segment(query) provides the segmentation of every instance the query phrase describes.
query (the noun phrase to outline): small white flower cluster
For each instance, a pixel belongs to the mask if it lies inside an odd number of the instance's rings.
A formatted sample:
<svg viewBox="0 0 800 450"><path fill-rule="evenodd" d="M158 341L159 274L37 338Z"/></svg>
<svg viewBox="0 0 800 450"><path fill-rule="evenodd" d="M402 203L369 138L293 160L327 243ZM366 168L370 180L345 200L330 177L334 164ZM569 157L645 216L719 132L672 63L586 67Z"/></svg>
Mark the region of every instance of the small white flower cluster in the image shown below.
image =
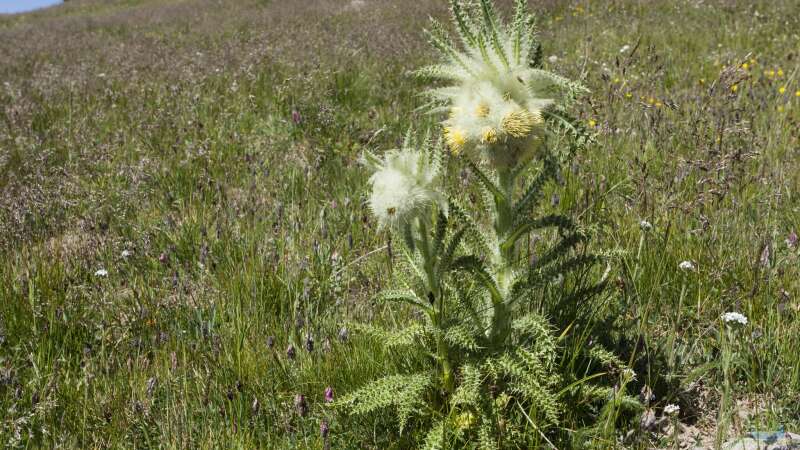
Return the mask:
<svg viewBox="0 0 800 450"><path fill-rule="evenodd" d="M97 277L106 277L108 276L108 272L106 269L102 268L95 271L94 275Z"/></svg>
<svg viewBox="0 0 800 450"><path fill-rule="evenodd" d="M695 265L691 261L685 260L687 261L682 261L678 266L678 268L684 271L695 271L696 269Z"/></svg>
<svg viewBox="0 0 800 450"><path fill-rule="evenodd" d="M370 155L365 155L365 161L375 171L369 180L372 186L372 191L368 202L373 213L378 219L380 226L398 226L410 223L414 219L421 216L430 206L437 205L446 211L446 199L435 187L439 172L439 166L426 151L406 147L402 149L387 152L382 160Z"/></svg>
<svg viewBox="0 0 800 450"><path fill-rule="evenodd" d="M653 226L651 223L646 220L642 220L639 225L641 230L644 231L648 231L652 230Z"/></svg>
<svg viewBox="0 0 800 450"><path fill-rule="evenodd" d="M736 312L727 312L722 315L721 318L725 323L737 323L743 325L747 325L748 321L747 317L740 313Z"/></svg>
<svg viewBox="0 0 800 450"><path fill-rule="evenodd" d="M680 407L677 405L673 404L669 404L665 406L663 410L664 414L668 416L672 416L677 415L680 411Z"/></svg>

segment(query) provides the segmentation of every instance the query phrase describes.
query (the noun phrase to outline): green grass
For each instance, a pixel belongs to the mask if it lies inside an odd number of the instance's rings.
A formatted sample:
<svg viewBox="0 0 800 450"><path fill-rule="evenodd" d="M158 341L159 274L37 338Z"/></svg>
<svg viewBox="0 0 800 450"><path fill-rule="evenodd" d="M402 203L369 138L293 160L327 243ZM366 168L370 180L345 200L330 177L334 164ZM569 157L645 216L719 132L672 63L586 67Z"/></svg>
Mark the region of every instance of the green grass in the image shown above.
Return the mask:
<svg viewBox="0 0 800 450"><path fill-rule="evenodd" d="M367 173L357 162L362 150L394 148L407 127L435 127L436 118L420 113L422 83L408 74L432 59L421 33L428 15L445 17L444 1L425 1L411 9L391 1L253 2L117 1L98 8L99 2L76 0L50 10L0 19L0 387L0 441L13 448L322 448L318 422L329 420L333 448L406 448L414 432L399 435L391 414L366 417L340 415L323 404L323 390L329 385L340 395L394 369L421 364L403 355L385 354L379 344L353 333L343 342L338 331L356 319L403 324L408 312L369 301L389 279L390 262L386 239L364 205ZM627 387L631 395L647 384L656 393L655 412L670 402L681 405L681 422L693 425L712 446L724 387L719 314L738 310L750 319L733 343L731 434L778 428L800 431L800 289L797 246L784 242L799 224L800 70L800 6L792 0L749 2L552 2L539 7L541 36L549 68L586 83L593 92L582 104L582 116L598 132L598 142L564 171L561 184L550 187L554 209L569 214L594 231L594 249L617 253L611 299L622 306L617 326L626 333L618 351L635 365L638 380ZM668 445L669 435L643 432L632 447ZM307 396L311 413L300 418L292 404L297 393ZM619 436L637 427L638 417L616 423ZM684 274L677 264L692 259L698 271ZM314 335L314 351L303 349L307 334ZM296 360L285 357L289 344L296 346ZM639 229L642 219L654 224L650 232ZM109 270L108 278L93 275L100 267Z"/></svg>

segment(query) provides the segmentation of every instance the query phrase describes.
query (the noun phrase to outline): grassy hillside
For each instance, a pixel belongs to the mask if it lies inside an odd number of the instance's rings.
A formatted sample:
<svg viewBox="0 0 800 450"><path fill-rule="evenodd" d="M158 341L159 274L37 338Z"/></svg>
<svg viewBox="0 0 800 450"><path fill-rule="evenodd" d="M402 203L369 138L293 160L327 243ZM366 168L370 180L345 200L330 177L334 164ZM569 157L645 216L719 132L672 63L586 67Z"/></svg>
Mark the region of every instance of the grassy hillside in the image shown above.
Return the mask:
<svg viewBox="0 0 800 450"><path fill-rule="evenodd" d="M12 448L322 448L320 420L329 421L332 448L407 448L415 431L399 432L391 415L346 416L326 407L322 397L326 386L341 395L394 368L421 364L408 355L387 353L377 343L352 331L353 320L401 324L411 318L403 308L370 301L387 280L395 257L365 204L367 172L357 163L362 151L395 148L408 126L437 129L438 118L420 112L422 82L410 74L434 57L421 31L430 15L447 21L446 1L340 0L277 1L261 0L73 0L52 9L0 18L0 406L0 440ZM680 405L681 441L708 448L714 441L725 376L721 355L733 348L732 434L775 429L800 430L800 244L796 234L800 221L800 5L795 1L621 1L535 2L547 68L585 83L592 91L577 112L598 138L547 191L551 210L568 214L593 231L592 247L616 254L608 300L619 306L620 354L634 365L638 379L626 388L634 395L646 387L653 390L652 412L660 417L665 404ZM620 446L653 447L671 445L670 433L639 430L639 415L620 418L614 425ZM723 345L721 313L740 311L750 322ZM303 393L311 411L301 418L292 402ZM566 444L573 430L564 428L553 435ZM696 271L680 271L678 265L691 260Z"/></svg>

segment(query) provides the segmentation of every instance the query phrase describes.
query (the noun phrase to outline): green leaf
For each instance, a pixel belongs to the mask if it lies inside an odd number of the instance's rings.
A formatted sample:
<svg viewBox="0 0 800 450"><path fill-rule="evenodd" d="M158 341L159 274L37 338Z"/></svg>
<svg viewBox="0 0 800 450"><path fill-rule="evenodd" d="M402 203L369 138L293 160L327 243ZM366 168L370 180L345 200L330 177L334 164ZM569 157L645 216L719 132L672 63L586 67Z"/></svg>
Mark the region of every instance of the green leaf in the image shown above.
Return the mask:
<svg viewBox="0 0 800 450"><path fill-rule="evenodd" d="M478 280L489 292L494 303L501 303L503 299L495 279L487 270L485 264L473 255L459 257L459 258L454 261L453 268L457 270L465 270L475 275Z"/></svg>

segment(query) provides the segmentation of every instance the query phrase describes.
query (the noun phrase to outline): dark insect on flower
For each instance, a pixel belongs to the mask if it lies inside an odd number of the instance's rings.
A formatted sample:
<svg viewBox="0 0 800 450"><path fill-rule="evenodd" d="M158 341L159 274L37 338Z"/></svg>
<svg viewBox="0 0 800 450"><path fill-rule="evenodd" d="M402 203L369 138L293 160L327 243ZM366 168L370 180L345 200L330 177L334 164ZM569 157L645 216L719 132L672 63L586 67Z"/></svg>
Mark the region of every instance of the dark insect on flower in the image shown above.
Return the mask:
<svg viewBox="0 0 800 450"><path fill-rule="evenodd" d="M334 401L334 392L333 388L329 386L328 388L327 386L324 392L324 399L326 403L330 403Z"/></svg>
<svg viewBox="0 0 800 450"><path fill-rule="evenodd" d="M341 327L338 333L338 337L341 342L347 342L347 341L349 337L349 332L347 328L345 327Z"/></svg>
<svg viewBox="0 0 800 450"><path fill-rule="evenodd" d="M306 351L311 352L313 352L314 348L314 342L313 338L309 333L306 338L305 343L305 347Z"/></svg>
<svg viewBox="0 0 800 450"><path fill-rule="evenodd" d="M294 399L294 406L297 413L300 417L305 417L308 413L308 405L305 396L302 394L297 394Z"/></svg>
<svg viewBox="0 0 800 450"><path fill-rule="evenodd" d="M323 439L327 439L329 434L329 426L326 420L322 420L320 424L320 434Z"/></svg>
<svg viewBox="0 0 800 450"><path fill-rule="evenodd" d="M293 345L291 344L287 347L286 354L288 358L293 360L294 359L296 355L296 351Z"/></svg>
<svg viewBox="0 0 800 450"><path fill-rule="evenodd" d="M266 340L266 344L268 349L270 349L274 348L275 341L275 337L273 336L268 336Z"/></svg>

